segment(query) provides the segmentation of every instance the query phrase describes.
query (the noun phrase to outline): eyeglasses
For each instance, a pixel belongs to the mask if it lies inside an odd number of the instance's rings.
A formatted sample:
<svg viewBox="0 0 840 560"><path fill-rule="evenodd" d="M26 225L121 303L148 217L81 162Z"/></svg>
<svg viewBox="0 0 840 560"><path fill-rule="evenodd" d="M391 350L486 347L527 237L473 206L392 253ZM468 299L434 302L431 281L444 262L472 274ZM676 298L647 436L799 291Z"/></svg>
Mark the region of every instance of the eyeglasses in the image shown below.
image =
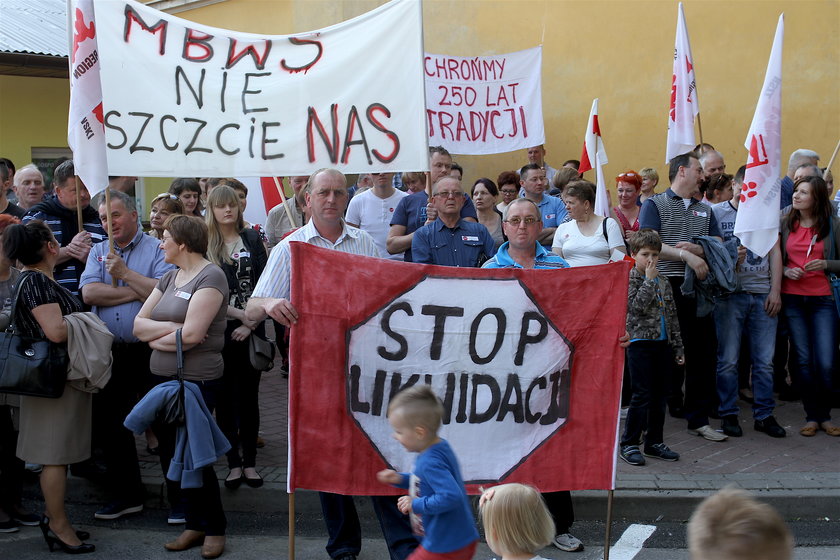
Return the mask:
<svg viewBox="0 0 840 560"><path fill-rule="evenodd" d="M529 216L524 218L514 217L504 221L514 227L518 227L524 222L525 225L528 226L532 225L540 221L540 219Z"/></svg>
<svg viewBox="0 0 840 560"><path fill-rule="evenodd" d="M515 194L517 191L514 189L502 189L501 192L505 194Z"/></svg>
<svg viewBox="0 0 840 560"><path fill-rule="evenodd" d="M464 196L464 191L456 190L458 191L440 191L432 195L441 198L447 199L451 197L455 199L458 199Z"/></svg>
<svg viewBox="0 0 840 560"><path fill-rule="evenodd" d="M154 198L153 201L159 201L157 200L165 199L178 200L178 196L168 193L161 193Z"/></svg>
<svg viewBox="0 0 840 560"><path fill-rule="evenodd" d="M636 173L629 172L627 173L622 173L618 175L619 178L624 177L635 177L637 176Z"/></svg>

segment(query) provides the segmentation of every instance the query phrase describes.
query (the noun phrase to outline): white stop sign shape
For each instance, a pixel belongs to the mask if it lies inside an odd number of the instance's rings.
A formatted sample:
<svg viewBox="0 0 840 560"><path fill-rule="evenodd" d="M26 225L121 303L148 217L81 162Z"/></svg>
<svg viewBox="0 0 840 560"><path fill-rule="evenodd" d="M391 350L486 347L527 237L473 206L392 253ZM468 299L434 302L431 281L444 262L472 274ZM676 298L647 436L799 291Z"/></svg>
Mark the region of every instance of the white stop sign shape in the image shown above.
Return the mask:
<svg viewBox="0 0 840 560"><path fill-rule="evenodd" d="M393 439L386 415L390 399L401 389L419 383L429 384L444 404L444 416L440 436L448 440L458 456L466 482L500 481L567 422L571 364L573 347L544 314L524 285L515 279L473 279L426 277L406 292L399 294L365 321L350 328L346 377L347 403L352 416L386 462L398 471L409 471L415 458Z"/></svg>

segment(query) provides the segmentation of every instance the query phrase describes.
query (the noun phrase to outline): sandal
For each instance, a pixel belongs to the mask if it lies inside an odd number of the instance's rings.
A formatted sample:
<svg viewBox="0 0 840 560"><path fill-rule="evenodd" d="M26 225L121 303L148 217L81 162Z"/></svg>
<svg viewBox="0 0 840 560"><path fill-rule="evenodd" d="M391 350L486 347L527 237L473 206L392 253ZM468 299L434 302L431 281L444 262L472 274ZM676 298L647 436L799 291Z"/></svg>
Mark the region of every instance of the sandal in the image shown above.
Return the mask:
<svg viewBox="0 0 840 560"><path fill-rule="evenodd" d="M827 435L831 436L836 437L840 436L840 427L833 425L827 421L820 424L821 429L825 431Z"/></svg>
<svg viewBox="0 0 840 560"><path fill-rule="evenodd" d="M809 422L799 430L800 435L807 437L811 437L815 436L818 430L818 425L814 422Z"/></svg>

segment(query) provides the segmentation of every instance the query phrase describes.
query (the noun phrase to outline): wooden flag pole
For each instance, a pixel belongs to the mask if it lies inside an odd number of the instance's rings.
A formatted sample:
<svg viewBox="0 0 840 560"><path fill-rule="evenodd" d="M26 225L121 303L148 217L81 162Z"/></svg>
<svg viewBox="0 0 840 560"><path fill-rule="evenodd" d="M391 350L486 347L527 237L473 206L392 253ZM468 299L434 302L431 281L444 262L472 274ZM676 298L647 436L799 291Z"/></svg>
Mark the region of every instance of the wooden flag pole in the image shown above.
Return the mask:
<svg viewBox="0 0 840 560"><path fill-rule="evenodd" d="M284 192L283 188L280 182L276 176L273 176L273 179L278 192L280 195L286 213L293 228L300 227L296 222L290 209L288 205L286 205L287 199Z"/></svg>
<svg viewBox="0 0 840 560"><path fill-rule="evenodd" d="M114 242L112 232L111 200L110 199L110 189L106 187L104 201L105 199L106 213L106 225L108 237L109 249L109 254L115 254L114 247ZM111 283L113 287L117 288L117 279L112 277Z"/></svg>
<svg viewBox="0 0 840 560"><path fill-rule="evenodd" d="M606 523L604 553L603 560L609 560L612 516L613 498L614 491L609 489L608 493L607 516Z"/></svg>
<svg viewBox="0 0 840 560"><path fill-rule="evenodd" d="M825 179L833 164L840 149L840 141L839 139L837 145L835 148L832 157L831 157L824 173L823 178Z"/></svg>
<svg viewBox="0 0 840 560"><path fill-rule="evenodd" d="M700 118L700 114L698 112L697 116L697 120L699 132L700 142L699 142L701 146L701 152L702 150L702 144L704 143L703 138L702 126Z"/></svg>
<svg viewBox="0 0 840 560"><path fill-rule="evenodd" d="M83 231L83 220L81 204L81 200L80 191L83 184L81 180L78 175L75 176L76 184L76 201L78 232Z"/></svg>
<svg viewBox="0 0 840 560"><path fill-rule="evenodd" d="M295 560L295 496L294 491L288 494L289 526L289 560Z"/></svg>

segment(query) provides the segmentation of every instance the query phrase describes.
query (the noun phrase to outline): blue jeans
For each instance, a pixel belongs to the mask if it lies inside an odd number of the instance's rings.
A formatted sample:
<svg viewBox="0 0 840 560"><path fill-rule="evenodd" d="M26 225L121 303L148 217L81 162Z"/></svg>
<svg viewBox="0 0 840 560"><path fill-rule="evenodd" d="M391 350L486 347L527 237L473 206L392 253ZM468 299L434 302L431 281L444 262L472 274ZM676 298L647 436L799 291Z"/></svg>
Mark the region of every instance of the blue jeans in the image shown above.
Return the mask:
<svg viewBox="0 0 840 560"><path fill-rule="evenodd" d="M719 415L724 416L738 414L739 409L736 403L739 385L738 365L742 336L746 332L748 341L751 361L752 390L754 394L753 417L757 420L762 420L773 414L775 404L773 396L773 358L775 350L775 340L778 318L767 315L764 306L768 294L759 294L740 292L717 298L714 316L718 342L716 384L719 401Z"/></svg>
<svg viewBox="0 0 840 560"><path fill-rule="evenodd" d="M834 301L832 296L806 296L782 294L783 304L790 331L791 344L798 366L799 388L801 392L806 415L806 421L820 423L830 420L833 361L838 341L838 316Z"/></svg>
<svg viewBox="0 0 840 560"><path fill-rule="evenodd" d="M319 492L320 501L329 537L326 550L332 559L347 553L358 555L361 549L361 529L353 497L333 493ZM375 513L379 521L389 552L390 560L404 560L419 546L419 542L412 533L408 516L401 513L397 507L397 496L371 496Z"/></svg>

